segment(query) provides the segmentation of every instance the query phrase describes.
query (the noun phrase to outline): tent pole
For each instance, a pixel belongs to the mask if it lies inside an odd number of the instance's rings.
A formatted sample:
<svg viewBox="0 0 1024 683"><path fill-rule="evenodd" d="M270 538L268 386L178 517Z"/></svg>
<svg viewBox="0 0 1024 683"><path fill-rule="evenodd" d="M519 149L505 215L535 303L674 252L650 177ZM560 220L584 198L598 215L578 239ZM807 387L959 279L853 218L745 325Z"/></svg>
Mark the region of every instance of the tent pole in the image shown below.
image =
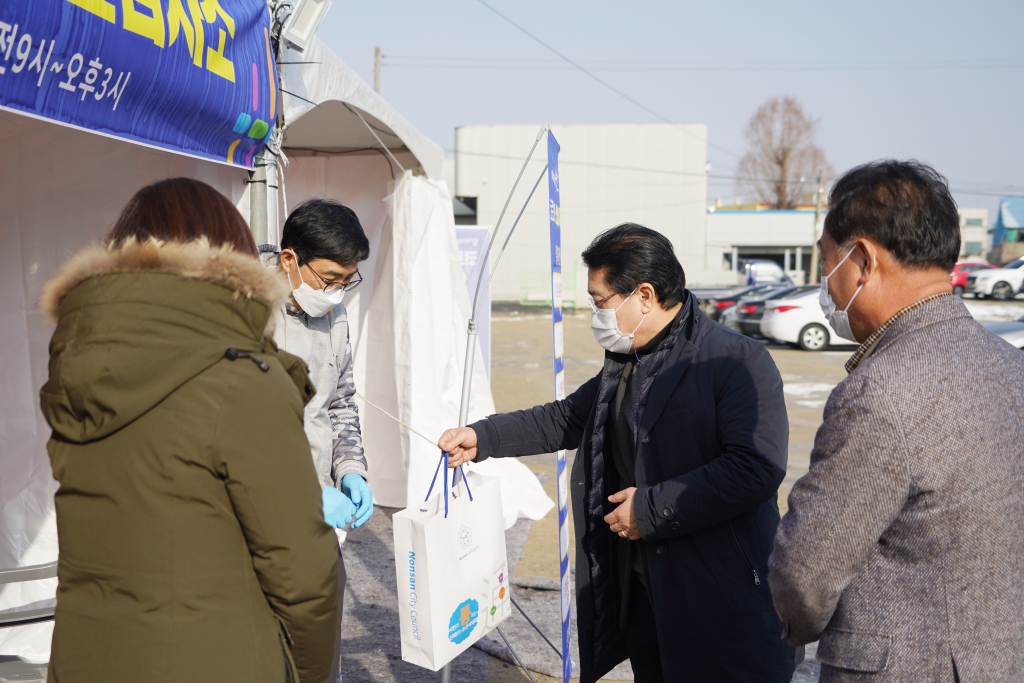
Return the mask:
<svg viewBox="0 0 1024 683"><path fill-rule="evenodd" d="M465 362L460 406L459 427L465 427L468 423L468 415L476 346L478 333L478 305L476 300L468 325L467 353ZM489 274L485 291L490 284L499 261L509 241L541 181L546 176L548 168L546 164L530 192L495 259L494 267ZM478 278L476 299L478 299L480 291L480 284L483 279L483 269ZM493 234L490 242L494 241Z"/></svg>
<svg viewBox="0 0 1024 683"><path fill-rule="evenodd" d="M249 178L246 182L249 186L250 219L249 224L250 230L257 245L269 243L269 236L267 174L267 164L261 153L254 161L253 170L249 172Z"/></svg>
<svg viewBox="0 0 1024 683"><path fill-rule="evenodd" d="M461 400L460 404L459 427L465 427L468 423L468 415L472 382L472 377L478 333L478 325L475 315L470 320L468 326L467 352L464 367L464 373Z"/></svg>

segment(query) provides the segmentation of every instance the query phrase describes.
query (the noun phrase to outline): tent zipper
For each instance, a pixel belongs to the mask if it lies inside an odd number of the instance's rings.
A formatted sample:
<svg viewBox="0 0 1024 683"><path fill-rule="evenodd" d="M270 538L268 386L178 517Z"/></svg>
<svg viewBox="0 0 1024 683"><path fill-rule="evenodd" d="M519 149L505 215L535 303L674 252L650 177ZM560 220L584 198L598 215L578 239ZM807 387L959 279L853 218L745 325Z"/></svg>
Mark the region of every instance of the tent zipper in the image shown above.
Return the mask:
<svg viewBox="0 0 1024 683"><path fill-rule="evenodd" d="M740 543L731 521L727 523L733 539L747 563L753 577L754 586L760 586L761 582L757 571L743 547Z"/></svg>

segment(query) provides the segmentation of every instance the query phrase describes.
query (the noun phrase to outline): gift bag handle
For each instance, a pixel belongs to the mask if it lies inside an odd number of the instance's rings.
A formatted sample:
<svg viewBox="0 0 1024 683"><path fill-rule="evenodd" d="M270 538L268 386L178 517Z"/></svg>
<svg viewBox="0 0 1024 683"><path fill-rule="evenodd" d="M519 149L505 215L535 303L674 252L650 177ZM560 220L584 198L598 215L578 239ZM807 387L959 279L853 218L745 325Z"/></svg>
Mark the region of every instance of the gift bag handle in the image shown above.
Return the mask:
<svg viewBox="0 0 1024 683"><path fill-rule="evenodd" d="M437 478L441 470L442 465L447 466L449 453L442 451L439 461L426 496L424 500L426 502L430 497ZM461 464L453 469L451 487L454 488L457 483L457 474L461 476L466 485L467 492L472 503L473 497L468 481ZM448 491L449 487L446 473L442 476L444 488L444 497L445 519L448 515Z"/></svg>

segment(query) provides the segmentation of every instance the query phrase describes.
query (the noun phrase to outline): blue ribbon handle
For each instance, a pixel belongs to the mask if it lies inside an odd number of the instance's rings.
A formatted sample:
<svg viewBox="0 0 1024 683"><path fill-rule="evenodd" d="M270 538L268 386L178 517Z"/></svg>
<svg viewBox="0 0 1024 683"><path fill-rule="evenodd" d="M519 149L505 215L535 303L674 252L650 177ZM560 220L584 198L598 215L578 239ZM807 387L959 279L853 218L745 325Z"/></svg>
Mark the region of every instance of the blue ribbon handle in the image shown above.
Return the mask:
<svg viewBox="0 0 1024 683"><path fill-rule="evenodd" d="M424 500L426 502L430 497L443 463L446 467L449 457L449 453L442 451L439 461L426 496ZM448 483L447 473L442 475L444 490L444 503L445 511L444 515L447 519L449 509L448 492L449 488ZM473 496L461 463L456 469L458 473L466 483L466 487L471 503L473 500ZM456 472L453 472L451 485L453 489L457 483Z"/></svg>
<svg viewBox="0 0 1024 683"><path fill-rule="evenodd" d="M474 500L471 490L469 486L468 479L465 474L461 464L453 471L452 478L452 488L454 488L458 481L457 476L460 476L465 483L468 494L471 502Z"/></svg>

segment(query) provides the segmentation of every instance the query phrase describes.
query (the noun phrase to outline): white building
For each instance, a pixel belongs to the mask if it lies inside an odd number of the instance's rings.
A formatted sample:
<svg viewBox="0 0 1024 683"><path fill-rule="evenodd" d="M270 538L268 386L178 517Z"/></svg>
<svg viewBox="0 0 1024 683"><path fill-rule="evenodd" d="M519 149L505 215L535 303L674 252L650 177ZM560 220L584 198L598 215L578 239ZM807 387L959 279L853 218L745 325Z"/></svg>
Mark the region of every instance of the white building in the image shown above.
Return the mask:
<svg viewBox="0 0 1024 683"><path fill-rule="evenodd" d="M561 200L564 301L569 305L586 306L586 272L579 255L599 232L625 222L636 222L663 233L672 241L689 283L706 285L733 280L730 273L719 271L709 273L705 267L706 129L705 125L553 125L552 130L561 147L559 163ZM494 226L523 163L540 130L540 125L463 126L457 129L453 178L449 179L455 196L475 201L477 224ZM550 299L547 182L541 181L493 278L492 300L542 303ZM498 239L502 241L546 164L546 143L541 140L499 229Z"/></svg>
<svg viewBox="0 0 1024 683"><path fill-rule="evenodd" d="M706 261L705 268L709 271L732 271L738 260L754 258L775 260L798 282L806 281L806 273L810 267L811 248L819 236L825 214L822 210L817 230L814 222L815 210L717 210L709 207L706 219Z"/></svg>
<svg viewBox="0 0 1024 683"><path fill-rule="evenodd" d="M986 208L960 208L961 250L960 254L961 258L982 258L991 247L990 236L988 232L988 212Z"/></svg>
<svg viewBox="0 0 1024 683"><path fill-rule="evenodd" d="M731 272L738 261L753 258L775 260L798 282L805 282L810 268L812 246L821 233L826 211L823 206L818 225L814 225L814 209L801 208L796 210L746 209L734 210L709 207L706 222L705 252L706 256L705 268L707 272L718 271ZM983 208L959 208L961 236L961 258L980 258L989 248L990 237L987 232L987 209Z"/></svg>

